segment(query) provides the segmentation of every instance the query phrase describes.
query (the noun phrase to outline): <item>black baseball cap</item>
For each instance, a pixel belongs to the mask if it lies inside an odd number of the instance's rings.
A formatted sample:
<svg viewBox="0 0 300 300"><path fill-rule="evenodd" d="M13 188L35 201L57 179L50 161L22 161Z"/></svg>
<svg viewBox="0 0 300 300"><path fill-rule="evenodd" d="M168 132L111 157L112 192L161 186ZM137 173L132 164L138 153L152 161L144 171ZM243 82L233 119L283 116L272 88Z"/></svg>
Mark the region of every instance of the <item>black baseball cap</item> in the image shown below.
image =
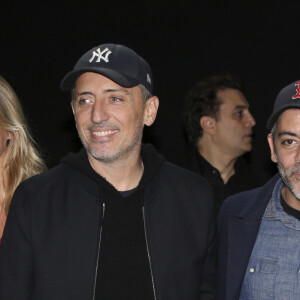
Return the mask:
<svg viewBox="0 0 300 300"><path fill-rule="evenodd" d="M101 74L107 77L121 86L130 88L140 84L144 85L150 93L153 93L153 84L151 68L147 62L133 50L123 45L117 44L103 44L89 50L79 58L72 71L69 72L62 80L60 86L62 90L72 90L77 79L80 75L86 72L93 72Z"/></svg>
<svg viewBox="0 0 300 300"><path fill-rule="evenodd" d="M300 110L300 80L297 81L285 87L278 93L274 106L273 111L267 122L267 130L270 131L281 114L281 113L287 109L292 108L299 108Z"/></svg>

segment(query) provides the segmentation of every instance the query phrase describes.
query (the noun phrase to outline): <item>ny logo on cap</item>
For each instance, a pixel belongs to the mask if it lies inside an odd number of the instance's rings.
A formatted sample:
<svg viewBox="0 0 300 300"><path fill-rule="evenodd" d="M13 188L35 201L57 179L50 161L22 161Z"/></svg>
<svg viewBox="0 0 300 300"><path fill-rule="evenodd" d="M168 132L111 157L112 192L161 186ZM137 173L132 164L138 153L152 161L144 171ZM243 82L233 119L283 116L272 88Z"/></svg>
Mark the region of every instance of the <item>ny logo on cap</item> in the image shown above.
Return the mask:
<svg viewBox="0 0 300 300"><path fill-rule="evenodd" d="M147 74L147 82L151 84L151 78L149 74Z"/></svg>
<svg viewBox="0 0 300 300"><path fill-rule="evenodd" d="M90 64L94 59L96 56L97 58L96 62L100 62L102 58L107 64L109 62L108 57L112 52L107 48L105 48L102 52L99 47L96 51L93 51L93 55L91 59L89 60ZM105 54L105 56L102 55Z"/></svg>
<svg viewBox="0 0 300 300"><path fill-rule="evenodd" d="M300 98L300 82L295 83L296 86L298 86L296 95L292 96L292 99L295 99Z"/></svg>

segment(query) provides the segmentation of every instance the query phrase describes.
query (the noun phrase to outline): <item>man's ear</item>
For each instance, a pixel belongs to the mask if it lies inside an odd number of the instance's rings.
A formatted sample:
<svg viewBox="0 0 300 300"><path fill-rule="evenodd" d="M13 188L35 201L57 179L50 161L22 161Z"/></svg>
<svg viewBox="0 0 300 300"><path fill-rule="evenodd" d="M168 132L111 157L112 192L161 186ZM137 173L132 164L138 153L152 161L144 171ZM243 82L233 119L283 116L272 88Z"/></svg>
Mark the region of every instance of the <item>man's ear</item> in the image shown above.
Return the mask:
<svg viewBox="0 0 300 300"><path fill-rule="evenodd" d="M200 125L202 128L204 132L206 132L211 135L214 135L215 133L216 125L215 127L216 120L213 118L209 116L202 116L200 119Z"/></svg>
<svg viewBox="0 0 300 300"><path fill-rule="evenodd" d="M153 96L146 101L144 109L144 124L148 126L151 126L154 122L156 118L159 105L159 101L158 97L154 96Z"/></svg>
<svg viewBox="0 0 300 300"><path fill-rule="evenodd" d="M267 139L269 144L271 155L271 160L276 163L277 163L277 156L275 151L275 147L273 141L272 135L270 134L268 134Z"/></svg>
<svg viewBox="0 0 300 300"><path fill-rule="evenodd" d="M75 115L75 110L74 105L74 101L71 100L71 103L70 103L72 110L74 117Z"/></svg>

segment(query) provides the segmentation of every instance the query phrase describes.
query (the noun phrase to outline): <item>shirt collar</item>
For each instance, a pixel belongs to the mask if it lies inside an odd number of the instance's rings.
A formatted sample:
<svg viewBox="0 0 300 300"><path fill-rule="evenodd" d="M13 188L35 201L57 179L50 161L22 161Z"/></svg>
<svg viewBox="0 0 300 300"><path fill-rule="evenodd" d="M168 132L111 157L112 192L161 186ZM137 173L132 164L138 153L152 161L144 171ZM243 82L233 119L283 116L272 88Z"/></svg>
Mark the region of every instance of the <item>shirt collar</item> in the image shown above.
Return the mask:
<svg viewBox="0 0 300 300"><path fill-rule="evenodd" d="M300 230L300 223L298 219L297 219L291 215L287 214L283 209L280 201L281 199L281 195L282 189L285 185L281 178L280 178L275 185L273 191L272 196L267 206L266 210L264 214L263 219L276 220L280 220L284 226L291 229Z"/></svg>

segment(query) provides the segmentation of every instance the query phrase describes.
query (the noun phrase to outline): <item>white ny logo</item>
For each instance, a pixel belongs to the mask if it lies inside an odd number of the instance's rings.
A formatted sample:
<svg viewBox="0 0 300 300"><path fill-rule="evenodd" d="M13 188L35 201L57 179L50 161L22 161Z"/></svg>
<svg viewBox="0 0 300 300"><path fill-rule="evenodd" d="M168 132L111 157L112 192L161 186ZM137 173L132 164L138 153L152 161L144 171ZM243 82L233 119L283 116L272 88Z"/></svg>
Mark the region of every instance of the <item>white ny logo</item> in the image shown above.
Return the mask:
<svg viewBox="0 0 300 300"><path fill-rule="evenodd" d="M151 85L151 78L149 74L147 74L147 83L148 81Z"/></svg>
<svg viewBox="0 0 300 300"><path fill-rule="evenodd" d="M101 52L100 48L99 48L95 51L93 51L93 55L91 59L89 60L90 64L94 59L96 56L97 58L96 62L100 62L102 58L106 63L109 62L108 57L112 52L107 48L106 48ZM105 54L105 56L102 55Z"/></svg>

